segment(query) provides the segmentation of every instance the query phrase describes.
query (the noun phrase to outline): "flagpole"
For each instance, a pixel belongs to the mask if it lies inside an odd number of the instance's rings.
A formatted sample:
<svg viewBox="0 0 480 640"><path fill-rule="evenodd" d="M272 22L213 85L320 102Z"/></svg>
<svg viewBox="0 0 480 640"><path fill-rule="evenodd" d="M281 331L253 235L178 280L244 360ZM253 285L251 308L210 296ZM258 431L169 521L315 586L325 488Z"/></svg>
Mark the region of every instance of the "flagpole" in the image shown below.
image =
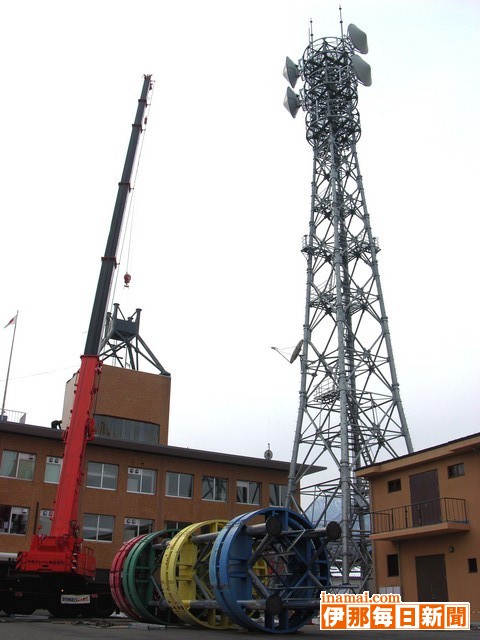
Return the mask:
<svg viewBox="0 0 480 640"><path fill-rule="evenodd" d="M8 385L12 358L14 344L16 332L18 317L18 309L15 317L14 328L9 358L6 378L3 399L2 406L1 410L0 419L3 420Z"/></svg>

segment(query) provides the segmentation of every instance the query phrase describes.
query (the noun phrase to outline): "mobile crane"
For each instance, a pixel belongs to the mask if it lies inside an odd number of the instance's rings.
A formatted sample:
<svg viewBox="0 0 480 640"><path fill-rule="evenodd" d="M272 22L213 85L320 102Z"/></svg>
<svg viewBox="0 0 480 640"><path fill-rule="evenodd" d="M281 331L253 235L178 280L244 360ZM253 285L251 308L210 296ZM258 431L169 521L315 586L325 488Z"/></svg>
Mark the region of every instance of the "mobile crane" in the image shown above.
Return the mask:
<svg viewBox="0 0 480 640"><path fill-rule="evenodd" d="M102 365L99 354L102 333L114 271L117 265L116 257L123 219L126 208L140 140L147 121L147 111L153 87L151 75L145 75L122 174L119 185L108 238L99 276L84 352L76 379L74 401L69 424L64 433L64 457L53 512L50 534L35 533L32 538L29 550L18 553L14 568L0 578L0 608L11 613L31 613L38 608L46 608L55 616L75 615L80 612L85 615L110 615L115 608L108 584L95 582L96 563L92 548L87 547L81 537L78 519L79 494L82 483L83 463L87 443L94 438L93 405ZM78 608L68 603L82 600L87 603Z"/></svg>

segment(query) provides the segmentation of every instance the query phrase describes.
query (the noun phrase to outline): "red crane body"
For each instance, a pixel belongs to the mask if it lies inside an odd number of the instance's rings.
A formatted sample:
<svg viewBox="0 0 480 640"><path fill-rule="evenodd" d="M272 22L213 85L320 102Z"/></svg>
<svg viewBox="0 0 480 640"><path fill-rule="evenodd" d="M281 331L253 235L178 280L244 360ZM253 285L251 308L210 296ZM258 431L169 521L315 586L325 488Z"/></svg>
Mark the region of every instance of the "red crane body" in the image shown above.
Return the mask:
<svg viewBox="0 0 480 640"><path fill-rule="evenodd" d="M105 253L103 258L84 352L76 379L74 401L69 425L64 434L64 454L55 503L50 535L39 533L32 537L30 550L18 553L15 570L21 573L60 574L72 576L81 576L88 580L95 577L96 564L92 549L85 546L79 534L78 513L79 492L82 484L83 464L87 442L94 438L93 406L98 387L98 379L101 372L101 363L98 353L114 270L117 266L116 255L128 195L132 188L131 183L140 136L146 123L146 112L148 105L148 97L154 87L150 77L146 75L134 122L122 176L119 186Z"/></svg>
<svg viewBox="0 0 480 640"><path fill-rule="evenodd" d="M90 578L94 577L96 565L92 550L83 545L83 539L79 537L78 514L79 491L82 483L82 472L86 443L94 438L94 423L92 415L93 400L98 387L98 378L101 368L99 356L83 356L77 377L75 393L70 424L64 434L65 449L55 504L50 535L36 534L32 537L30 550L19 554L16 567L18 571L34 572L74 573Z"/></svg>

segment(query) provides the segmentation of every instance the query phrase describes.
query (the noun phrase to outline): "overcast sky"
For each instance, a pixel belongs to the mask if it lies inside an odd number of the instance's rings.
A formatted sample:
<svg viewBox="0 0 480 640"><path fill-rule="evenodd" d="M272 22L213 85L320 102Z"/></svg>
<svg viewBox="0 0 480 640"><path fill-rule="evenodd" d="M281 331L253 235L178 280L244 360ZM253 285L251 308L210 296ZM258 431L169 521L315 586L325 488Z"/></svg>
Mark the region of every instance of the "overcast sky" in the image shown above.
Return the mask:
<svg viewBox="0 0 480 640"><path fill-rule="evenodd" d="M134 196L134 228L128 269L133 278L129 290L119 285L114 296L126 314L143 308L141 334L172 377L170 444L261 457L269 442L276 458L290 460L298 402L299 360L291 366L270 347L292 349L302 335L306 275L300 240L308 231L311 159L301 112L293 121L282 105L286 84L282 74L285 55L298 61L307 45L310 18L315 37L340 35L337 0L245 0L239 4L211 0L174 2L85 0L81 3L27 0L3 5L0 45L2 64L1 242L2 290L0 301L0 389L2 394L13 327L2 328L20 310L6 408L27 412L27 423L45 425L61 416L65 382L79 366L117 189L144 73L153 74L155 87ZM374 234L381 244L379 263L402 397L414 445L418 449L480 431L478 257L479 106L480 0L346 0L342 3L345 28L351 21L368 33L373 86L358 90L362 132L358 150ZM119 269L121 279L128 266L125 250Z"/></svg>

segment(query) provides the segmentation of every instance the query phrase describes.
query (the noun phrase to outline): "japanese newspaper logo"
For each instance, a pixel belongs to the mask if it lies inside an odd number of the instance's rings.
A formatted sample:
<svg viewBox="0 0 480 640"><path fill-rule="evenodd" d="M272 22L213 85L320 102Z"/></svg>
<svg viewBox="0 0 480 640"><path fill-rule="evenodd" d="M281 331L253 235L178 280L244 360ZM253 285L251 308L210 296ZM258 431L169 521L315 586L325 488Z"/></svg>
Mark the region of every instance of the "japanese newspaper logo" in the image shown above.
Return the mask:
<svg viewBox="0 0 480 640"><path fill-rule="evenodd" d="M322 591L320 597L320 628L324 630L353 630L357 629L384 630L461 630L470 629L470 603L443 602L402 602L400 595L396 594L370 594L366 591L361 594L332 594Z"/></svg>

